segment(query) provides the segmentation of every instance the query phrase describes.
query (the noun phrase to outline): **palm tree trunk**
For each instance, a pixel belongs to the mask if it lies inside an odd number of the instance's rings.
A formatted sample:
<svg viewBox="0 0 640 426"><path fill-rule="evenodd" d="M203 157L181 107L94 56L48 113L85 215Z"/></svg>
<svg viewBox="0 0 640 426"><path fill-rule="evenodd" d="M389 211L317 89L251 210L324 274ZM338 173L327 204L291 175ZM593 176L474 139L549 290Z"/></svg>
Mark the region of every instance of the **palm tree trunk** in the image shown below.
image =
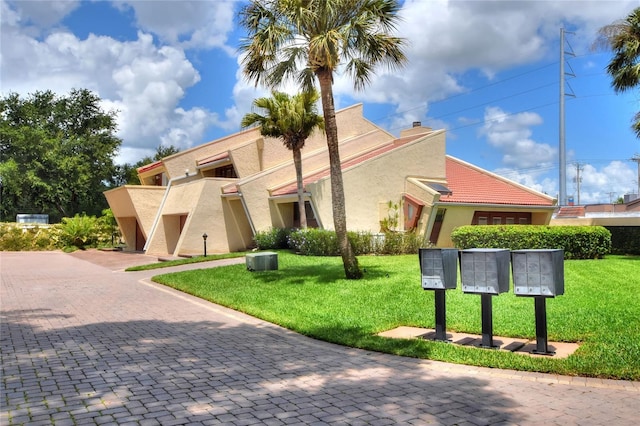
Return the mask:
<svg viewBox="0 0 640 426"><path fill-rule="evenodd" d="M338 142L337 125L335 115L335 110L332 89L332 71L319 70L315 72L319 80L322 102L330 165L332 205L334 225L343 262L345 273L347 279L358 279L362 277L362 273L359 267L358 262L347 235L345 201Z"/></svg>
<svg viewBox="0 0 640 426"><path fill-rule="evenodd" d="M305 229L307 228L306 212L304 196L303 187L302 169L301 158L301 150L298 148L293 148L293 156L296 174L297 185L298 205L300 221L300 228Z"/></svg>

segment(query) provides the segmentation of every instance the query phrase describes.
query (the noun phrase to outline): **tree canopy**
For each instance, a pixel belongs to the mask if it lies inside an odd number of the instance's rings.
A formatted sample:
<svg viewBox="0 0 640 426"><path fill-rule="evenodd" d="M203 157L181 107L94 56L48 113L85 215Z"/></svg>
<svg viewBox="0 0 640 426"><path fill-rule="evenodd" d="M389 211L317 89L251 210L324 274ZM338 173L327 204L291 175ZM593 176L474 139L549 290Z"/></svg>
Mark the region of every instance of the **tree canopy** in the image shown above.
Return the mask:
<svg viewBox="0 0 640 426"><path fill-rule="evenodd" d="M616 21L600 29L594 47L598 48L605 47L611 49L614 55L607 67L607 71L612 78L612 86L617 93L624 92L636 88L640 86L640 7L635 9L628 15L626 19ZM632 127L637 137L640 138L640 112L635 115Z"/></svg>
<svg viewBox="0 0 640 426"><path fill-rule="evenodd" d="M14 92L0 99L0 194L2 201L0 209L1 220L13 221L19 213L48 213L52 222L81 213L99 215L107 205L103 192L115 174L114 160L122 141L115 136L116 126L116 112L104 112L100 106L100 98L87 89L74 89L66 96L59 96L50 91L39 91L23 98Z"/></svg>
<svg viewBox="0 0 640 426"><path fill-rule="evenodd" d="M241 22L248 32L248 37L241 43L240 50L244 55L242 61L244 75L251 81L277 87L287 80L296 81L304 91L315 87L316 79L320 87L330 166L332 203L334 226L338 239L346 277L359 278L363 275L347 236L345 203L334 101L332 88L333 74L343 67L352 78L356 89L363 89L369 82L377 65L386 65L392 68L402 66L406 59L403 52L404 40L392 35L398 18L400 6L397 0L252 0L241 12Z"/></svg>
<svg viewBox="0 0 640 426"><path fill-rule="evenodd" d="M316 128L324 129L324 120L317 112L316 103L319 98L318 93L314 90L310 92L305 92L292 96L282 92L272 91L272 98L264 97L254 100L253 105L264 112L264 115L254 111L245 115L241 121L242 128L257 124L261 125L261 134L281 139L285 146L292 151L296 175L298 198L298 209L301 229L307 227L302 171L301 151L307 139Z"/></svg>

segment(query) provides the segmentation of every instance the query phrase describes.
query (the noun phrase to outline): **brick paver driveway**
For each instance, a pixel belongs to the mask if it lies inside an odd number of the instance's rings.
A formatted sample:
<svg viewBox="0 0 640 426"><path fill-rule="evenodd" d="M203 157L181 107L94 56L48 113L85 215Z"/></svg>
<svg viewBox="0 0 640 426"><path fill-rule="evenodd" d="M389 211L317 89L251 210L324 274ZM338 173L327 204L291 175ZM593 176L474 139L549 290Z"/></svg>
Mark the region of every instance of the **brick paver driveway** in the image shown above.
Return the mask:
<svg viewBox="0 0 640 426"><path fill-rule="evenodd" d="M148 277L159 272L124 273L113 263L103 261L119 254L93 253L99 260L61 253L4 253L0 253L2 326L2 387L0 424L56 424L137 424L141 425L210 424L244 425L329 424L447 424L579 424L638 425L640 394L638 383L563 377L460 366L361 351L315 341L255 319L148 282Z"/></svg>

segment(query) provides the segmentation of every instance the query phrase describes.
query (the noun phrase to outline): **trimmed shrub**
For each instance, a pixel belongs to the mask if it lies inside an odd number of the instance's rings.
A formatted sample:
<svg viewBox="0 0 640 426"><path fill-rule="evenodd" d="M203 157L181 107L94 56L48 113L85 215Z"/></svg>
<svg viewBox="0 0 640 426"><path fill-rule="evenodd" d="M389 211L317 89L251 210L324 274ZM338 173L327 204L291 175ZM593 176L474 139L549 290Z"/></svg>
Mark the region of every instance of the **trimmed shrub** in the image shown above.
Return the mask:
<svg viewBox="0 0 640 426"><path fill-rule="evenodd" d="M588 259L601 258L611 250L611 233L603 227L597 226L553 226L531 225L469 225L457 228L452 232L451 237L456 247L460 249L475 248L503 248L512 250L531 249L563 249L565 259Z"/></svg>
<svg viewBox="0 0 640 426"><path fill-rule="evenodd" d="M254 239L257 248L261 250L272 249L284 249L288 248L288 236L291 231L286 229L278 228L271 228L270 230L257 232L254 237Z"/></svg>
<svg viewBox="0 0 640 426"><path fill-rule="evenodd" d="M375 254L379 255L383 254L387 255L417 253L421 243L420 237L414 233L406 233L388 232L384 234L373 234L369 232L358 232L348 231L348 238L356 255ZM305 230L294 230L289 236L289 248L303 255L326 256L336 256L340 254L337 238L334 231L309 228Z"/></svg>
<svg viewBox="0 0 640 426"><path fill-rule="evenodd" d="M640 255L640 226L608 226L606 227L611 233L611 239L612 247L611 252L614 254L629 254Z"/></svg>
<svg viewBox="0 0 640 426"><path fill-rule="evenodd" d="M289 247L295 251L303 255L322 256L335 256L340 255L338 243L335 231L312 228L293 230L289 236L288 241Z"/></svg>

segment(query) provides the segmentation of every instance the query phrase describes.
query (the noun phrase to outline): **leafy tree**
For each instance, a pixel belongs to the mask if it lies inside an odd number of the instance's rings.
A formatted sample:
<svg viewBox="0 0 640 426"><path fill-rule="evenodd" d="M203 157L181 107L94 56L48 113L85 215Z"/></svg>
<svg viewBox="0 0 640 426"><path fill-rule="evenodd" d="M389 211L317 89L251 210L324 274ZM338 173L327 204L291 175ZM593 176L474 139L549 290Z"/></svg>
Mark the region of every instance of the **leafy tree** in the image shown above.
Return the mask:
<svg viewBox="0 0 640 426"><path fill-rule="evenodd" d="M19 213L46 213L54 221L80 213L99 214L107 205L102 193L114 173L113 159L121 143L115 135L116 125L114 112L103 112L100 107L100 98L88 90L71 90L69 96L57 96L52 91L36 92L23 99L13 92L0 100L0 177L2 181L2 219L12 218Z"/></svg>
<svg viewBox="0 0 640 426"><path fill-rule="evenodd" d="M600 29L595 43L593 48L604 47L608 48L613 51L614 55L607 67L607 71L613 79L612 86L617 93L623 92L640 86L640 7L634 10L628 15L626 19L617 21ZM640 138L640 112L634 116L634 123L632 127L637 137Z"/></svg>
<svg viewBox="0 0 640 426"><path fill-rule="evenodd" d="M292 78L305 92L315 86L316 78L319 83L322 102L330 165L332 202L334 225L347 278L360 278L362 274L352 247L347 237L345 204L332 85L334 73L344 66L344 70L352 76L356 90L364 88L369 81L376 65L385 64L392 68L402 65L405 61L402 39L391 35L398 19L399 3L395 0L253 0L241 11L241 22L248 32L248 38L241 43L240 50L245 55L242 61L244 74L251 81L275 87Z"/></svg>
<svg viewBox="0 0 640 426"><path fill-rule="evenodd" d="M292 151L296 174L299 212L301 229L307 227L302 174L301 150L310 134L318 127L324 129L324 122L322 117L317 114L316 103L319 98L316 90L295 95L291 97L285 93L273 91L271 98L266 97L255 99L252 105L265 111L265 116L255 112L247 113L242 119L241 126L246 127L256 124L261 126L260 130L262 135L281 139L286 147Z"/></svg>

